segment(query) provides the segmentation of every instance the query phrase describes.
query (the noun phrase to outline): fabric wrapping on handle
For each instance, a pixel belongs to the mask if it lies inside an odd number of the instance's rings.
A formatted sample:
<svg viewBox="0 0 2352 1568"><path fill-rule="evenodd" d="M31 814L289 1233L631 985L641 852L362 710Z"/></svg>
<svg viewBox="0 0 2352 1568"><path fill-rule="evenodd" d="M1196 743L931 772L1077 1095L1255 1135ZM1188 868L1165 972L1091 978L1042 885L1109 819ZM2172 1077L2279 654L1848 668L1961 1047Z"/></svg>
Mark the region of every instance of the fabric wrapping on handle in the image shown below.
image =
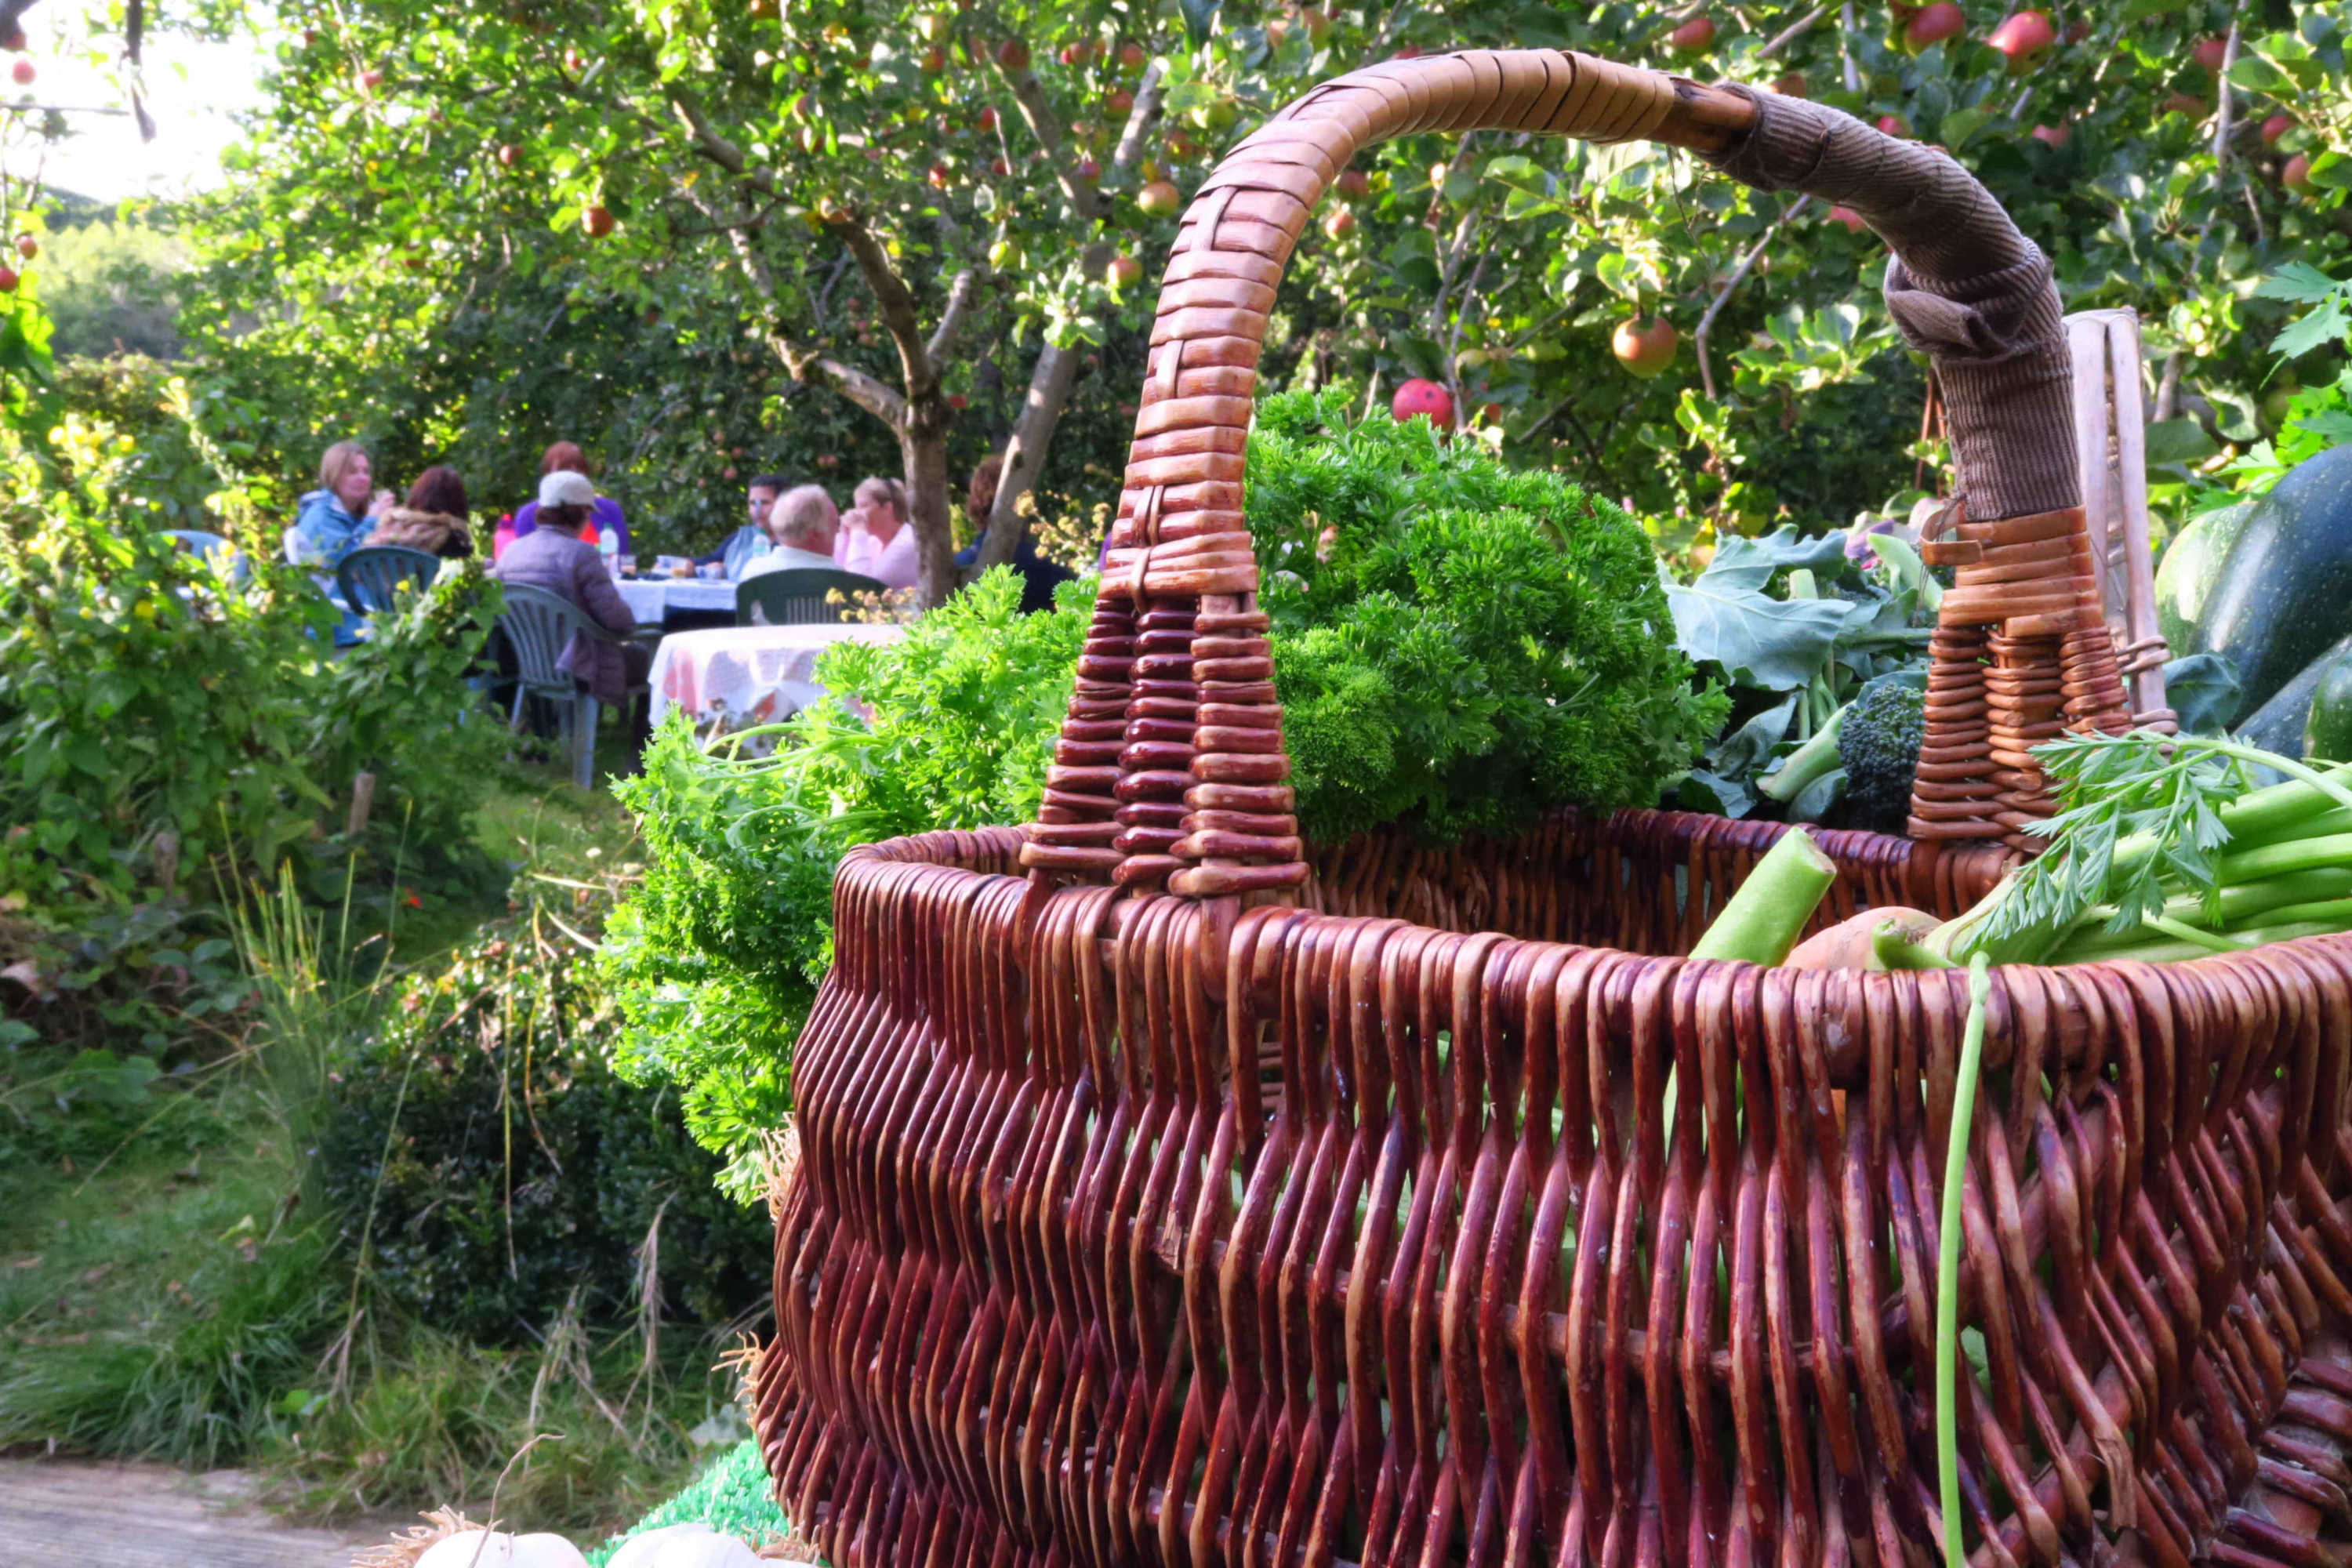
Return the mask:
<svg viewBox="0 0 2352 1568"><path fill-rule="evenodd" d="M1940 149L1886 136L1834 108L1734 86L1755 105L1758 122L1736 149L1706 161L1732 177L1760 190L1801 189L1854 210L1895 252L1885 271L1885 296L1896 325L1911 346L1933 356L1945 393L1948 427L1970 519L1987 521L2070 509L2081 503L2072 402L2072 360L2050 262L1974 178Z"/></svg>

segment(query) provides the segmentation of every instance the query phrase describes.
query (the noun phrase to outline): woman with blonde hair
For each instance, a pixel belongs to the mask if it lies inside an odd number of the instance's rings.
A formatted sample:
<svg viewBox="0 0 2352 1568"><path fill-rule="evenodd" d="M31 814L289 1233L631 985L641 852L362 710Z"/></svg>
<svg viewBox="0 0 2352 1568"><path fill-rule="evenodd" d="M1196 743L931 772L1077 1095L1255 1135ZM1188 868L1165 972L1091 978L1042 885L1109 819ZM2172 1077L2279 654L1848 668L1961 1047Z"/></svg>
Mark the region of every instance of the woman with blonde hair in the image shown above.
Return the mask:
<svg viewBox="0 0 2352 1568"><path fill-rule="evenodd" d="M354 441L337 441L325 450L319 468L319 488L299 499L292 544L303 563L333 569L350 551L367 542L377 520L392 509L392 491L374 488L371 457L365 447Z"/></svg>
<svg viewBox="0 0 2352 1568"><path fill-rule="evenodd" d="M835 561L846 570L874 578L892 589L914 587L919 570L915 534L908 519L905 485L898 479L876 477L860 481L853 495L854 508L845 518L834 551Z"/></svg>

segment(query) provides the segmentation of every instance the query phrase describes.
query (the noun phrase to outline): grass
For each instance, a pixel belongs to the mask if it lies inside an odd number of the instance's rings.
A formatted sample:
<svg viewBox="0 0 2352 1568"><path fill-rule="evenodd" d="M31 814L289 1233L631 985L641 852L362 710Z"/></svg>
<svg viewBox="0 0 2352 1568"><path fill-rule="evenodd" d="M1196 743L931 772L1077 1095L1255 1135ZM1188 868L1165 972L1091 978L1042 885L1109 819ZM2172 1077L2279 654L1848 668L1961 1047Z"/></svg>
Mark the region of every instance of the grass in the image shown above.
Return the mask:
<svg viewBox="0 0 2352 1568"><path fill-rule="evenodd" d="M76 1108L71 1136L0 1171L10 1202L0 1207L0 1447L145 1457L200 1468L243 1463L265 1470L280 1499L310 1518L372 1516L447 1503L484 1514L501 1468L538 1436L499 1490L499 1513L531 1528L604 1532L625 1523L686 1477L731 1405L731 1378L710 1370L723 1346L673 1324L653 1348L627 1329L592 1332L562 1315L530 1345L478 1346L384 1310L341 1248L308 1181L307 1139L341 1042L370 1025L386 978L435 963L512 907L452 900L395 910L385 931L356 932L277 893L248 897L240 920L244 951L258 959L259 1001L240 1039L206 1065L129 1089L100 1112ZM475 822L476 837L555 919L593 903L604 873L628 864L635 830L608 792L579 793L557 763L510 766Z"/></svg>

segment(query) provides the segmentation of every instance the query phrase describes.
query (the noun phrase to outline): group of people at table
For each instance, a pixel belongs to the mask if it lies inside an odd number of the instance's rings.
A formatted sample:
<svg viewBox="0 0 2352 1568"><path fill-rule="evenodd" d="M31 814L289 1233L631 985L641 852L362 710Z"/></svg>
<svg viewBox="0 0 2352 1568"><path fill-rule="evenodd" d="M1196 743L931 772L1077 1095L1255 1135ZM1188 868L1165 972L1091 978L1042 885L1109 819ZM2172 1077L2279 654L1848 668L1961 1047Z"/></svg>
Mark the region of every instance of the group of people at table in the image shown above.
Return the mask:
<svg viewBox="0 0 2352 1568"><path fill-rule="evenodd" d="M622 504L598 492L580 446L559 441L545 449L537 495L494 527L489 574L503 583L544 590L571 603L619 641L574 637L560 666L601 702L624 710L627 690L646 680L654 657L645 644L628 639L639 623L614 580L634 557ZM681 570L738 582L777 571L821 569L852 572L895 590L914 586L918 574L917 546L901 480L874 477L857 484L846 515L824 488L762 474L747 487L748 521L711 552ZM328 447L319 468L319 488L302 497L287 547L296 561L331 570L355 548L396 544L446 558L468 557L478 551L467 488L453 468L436 464L420 474L402 501L376 484L371 455L356 441ZM974 517L985 519L997 489L1001 461L991 457L973 473L969 498ZM635 724L641 743L649 721L641 713Z"/></svg>

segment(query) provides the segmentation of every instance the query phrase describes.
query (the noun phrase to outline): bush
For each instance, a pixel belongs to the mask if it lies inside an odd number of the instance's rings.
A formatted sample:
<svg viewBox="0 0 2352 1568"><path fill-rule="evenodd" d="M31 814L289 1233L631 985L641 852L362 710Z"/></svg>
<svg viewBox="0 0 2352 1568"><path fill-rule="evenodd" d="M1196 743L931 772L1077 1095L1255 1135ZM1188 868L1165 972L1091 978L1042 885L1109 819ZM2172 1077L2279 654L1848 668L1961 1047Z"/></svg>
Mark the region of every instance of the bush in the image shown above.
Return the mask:
<svg viewBox="0 0 2352 1568"><path fill-rule="evenodd" d="M617 784L619 798L640 816L649 873L607 926L605 958L628 1028L620 1053L625 1072L680 1086L695 1136L730 1155L727 1186L743 1198L758 1190L758 1139L790 1110L789 1047L829 963L832 868L849 847L910 832L1024 820L1033 814L1090 613L1090 585L1066 584L1054 614L1020 615L1021 581L1001 567L910 627L906 640L887 647L840 644L824 653L817 676L832 692L856 695L866 711L822 703L782 727L793 744L769 759L705 752L683 715L673 715L646 752L643 774Z"/></svg>
<svg viewBox="0 0 2352 1568"><path fill-rule="evenodd" d="M673 1096L633 1088L613 1070L616 1026L584 953L542 918L473 942L442 971L408 981L384 1026L341 1071L317 1162L341 1241L373 1289L408 1316L483 1342L516 1342L569 1308L589 1324L617 1321L636 1303L630 1288L648 1237L666 1314L720 1324L766 1293L769 1235L764 1215L729 1203L713 1189L719 1164L688 1137Z"/></svg>
<svg viewBox="0 0 2352 1568"><path fill-rule="evenodd" d="M450 571L402 614L377 616L372 639L339 657L331 649L334 612L306 574L256 555L244 579L164 540L143 516L117 507L129 438L71 416L58 433L66 482L21 448L0 464L0 904L24 929L0 944L22 950L32 995L131 1004L161 984L184 997L196 950L226 935L209 902L222 886L295 863L315 897L341 900L354 875L388 905L399 882L457 879L475 889L490 869L467 828L502 733L488 721L466 721L475 700L465 679L498 606L497 588L475 563ZM361 842L341 837L352 778L363 770L378 777L375 813ZM28 1012L52 1035L80 1028L70 1006ZM171 941L139 940L157 926L173 927ZM110 1027L140 1026L135 1016L106 1016Z"/></svg>

